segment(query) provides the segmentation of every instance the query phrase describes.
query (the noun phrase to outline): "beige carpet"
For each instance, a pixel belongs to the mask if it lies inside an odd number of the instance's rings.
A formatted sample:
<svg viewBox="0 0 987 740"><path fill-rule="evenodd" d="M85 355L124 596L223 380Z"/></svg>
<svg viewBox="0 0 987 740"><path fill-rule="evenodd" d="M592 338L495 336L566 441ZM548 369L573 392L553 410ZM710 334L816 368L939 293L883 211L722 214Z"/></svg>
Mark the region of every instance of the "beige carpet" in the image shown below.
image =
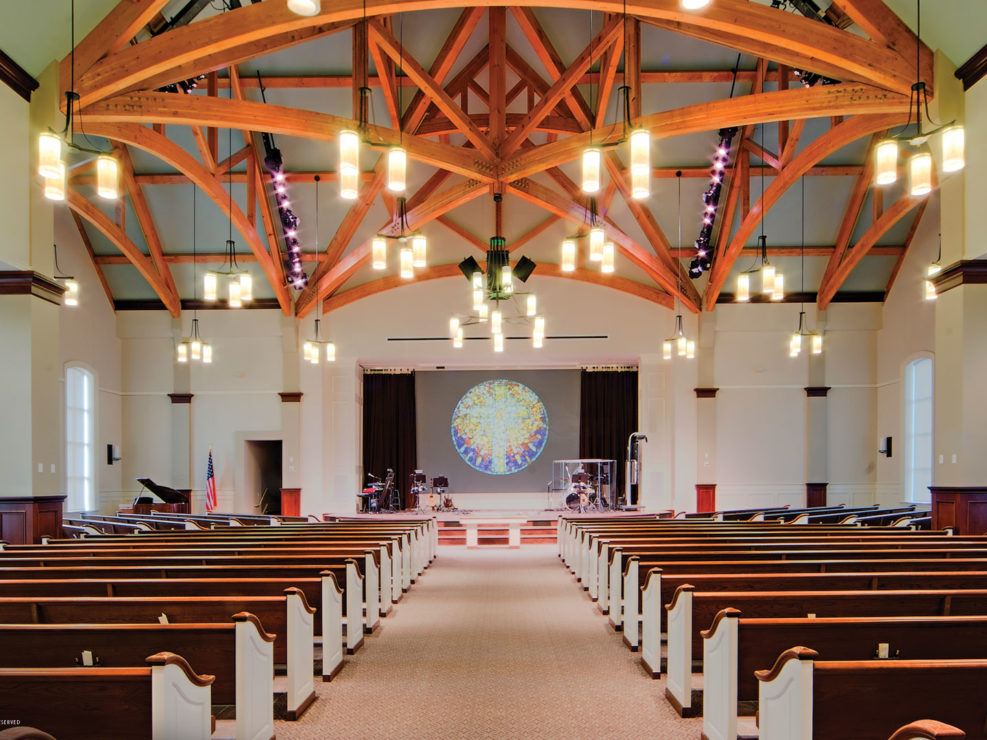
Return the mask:
<svg viewBox="0 0 987 740"><path fill-rule="evenodd" d="M680 720L664 699L664 682L646 678L636 654L631 654L557 558L555 546L545 545L513 550L471 550L446 546L423 576L331 683L317 683L318 699L299 722L276 722L277 738L603 738L698 739L702 720Z"/></svg>

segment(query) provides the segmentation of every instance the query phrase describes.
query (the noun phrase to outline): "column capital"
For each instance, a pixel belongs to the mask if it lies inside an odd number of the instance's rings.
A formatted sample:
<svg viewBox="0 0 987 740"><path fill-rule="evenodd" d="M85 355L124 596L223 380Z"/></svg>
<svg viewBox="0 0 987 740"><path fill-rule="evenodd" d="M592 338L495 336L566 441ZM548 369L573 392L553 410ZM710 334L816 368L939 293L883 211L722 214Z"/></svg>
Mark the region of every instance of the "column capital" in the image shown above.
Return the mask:
<svg viewBox="0 0 987 740"><path fill-rule="evenodd" d="M0 295L32 295L57 305L62 305L62 296L67 290L62 284L36 271L26 270L22 271L0 271Z"/></svg>
<svg viewBox="0 0 987 740"><path fill-rule="evenodd" d="M811 398L816 397L828 397L828 392L831 388L828 386L811 386L803 388L807 397Z"/></svg>
<svg viewBox="0 0 987 740"><path fill-rule="evenodd" d="M301 392L279 392L282 403L300 403L303 393Z"/></svg>
<svg viewBox="0 0 987 740"><path fill-rule="evenodd" d="M945 268L932 279L937 295L965 284L987 284L987 259L978 259L974 260L961 260Z"/></svg>
<svg viewBox="0 0 987 740"><path fill-rule="evenodd" d="M694 389L697 398L700 399L711 398L715 398L719 388L715 387L704 387L702 388L698 387Z"/></svg>
<svg viewBox="0 0 987 740"><path fill-rule="evenodd" d="M168 395L172 404L190 404L195 394L189 393L169 393Z"/></svg>

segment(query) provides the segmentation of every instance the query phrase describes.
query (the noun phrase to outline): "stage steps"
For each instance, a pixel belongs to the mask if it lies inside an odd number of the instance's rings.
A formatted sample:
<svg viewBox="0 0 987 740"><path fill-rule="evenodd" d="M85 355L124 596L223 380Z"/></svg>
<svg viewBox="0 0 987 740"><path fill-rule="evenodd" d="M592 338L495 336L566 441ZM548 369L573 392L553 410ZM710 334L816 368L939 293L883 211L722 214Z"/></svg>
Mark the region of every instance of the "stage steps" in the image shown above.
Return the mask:
<svg viewBox="0 0 987 740"><path fill-rule="evenodd" d="M546 519L507 521L501 520L484 521L480 519L438 520L438 544L477 547L516 547L528 544L554 544L558 541L555 521ZM519 531L519 544L511 544L511 525L517 526ZM476 529L476 545L469 543L469 529Z"/></svg>

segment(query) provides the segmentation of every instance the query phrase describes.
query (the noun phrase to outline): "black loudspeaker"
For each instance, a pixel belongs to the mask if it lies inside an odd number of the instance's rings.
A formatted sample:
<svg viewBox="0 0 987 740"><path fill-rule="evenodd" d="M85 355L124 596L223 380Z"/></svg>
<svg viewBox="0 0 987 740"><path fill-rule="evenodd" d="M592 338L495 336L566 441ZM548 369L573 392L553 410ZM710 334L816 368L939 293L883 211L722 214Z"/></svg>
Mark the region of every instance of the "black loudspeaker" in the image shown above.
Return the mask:
<svg viewBox="0 0 987 740"><path fill-rule="evenodd" d="M481 271L480 267L476 260L472 257L468 257L459 263L458 267L468 280L472 280L473 273Z"/></svg>
<svg viewBox="0 0 987 740"><path fill-rule="evenodd" d="M883 454L888 458L892 457L892 437L889 436L884 439L884 448L879 450L878 449L879 454Z"/></svg>
<svg viewBox="0 0 987 740"><path fill-rule="evenodd" d="M513 276L523 282L525 282L529 278L536 266L534 262L525 256L522 256L515 265L513 271Z"/></svg>

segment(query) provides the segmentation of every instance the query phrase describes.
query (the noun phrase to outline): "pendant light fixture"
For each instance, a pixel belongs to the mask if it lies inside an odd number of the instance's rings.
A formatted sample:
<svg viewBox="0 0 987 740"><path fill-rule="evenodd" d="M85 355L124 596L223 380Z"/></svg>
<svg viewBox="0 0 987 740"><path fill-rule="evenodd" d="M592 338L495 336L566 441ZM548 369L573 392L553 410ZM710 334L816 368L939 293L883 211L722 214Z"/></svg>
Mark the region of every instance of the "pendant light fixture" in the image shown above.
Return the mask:
<svg viewBox="0 0 987 740"><path fill-rule="evenodd" d="M464 317L454 316L449 319L449 336L455 348L462 348L464 338L464 327L489 322L494 352L504 352L505 331L508 324L533 324L532 339L534 348L541 347L544 340L545 318L538 314L538 301L535 294L518 290L521 286L516 282L525 283L536 267L533 261L523 256L512 267L505 237L501 236L503 199L501 193L494 193L494 236L489 239L490 247L487 252L485 271L474 257L467 257L458 264L458 268L469 281L472 313Z"/></svg>
<svg viewBox="0 0 987 740"><path fill-rule="evenodd" d="M794 358L800 355L804 343L808 342L811 353L817 355L823 352L823 339L821 335L809 329L807 325L803 299L800 308L797 329L790 338L789 347L789 356ZM801 265L800 269L801 289L801 295L804 299L805 289L805 268L804 263L805 251L805 176L800 177L801 183Z"/></svg>
<svg viewBox="0 0 987 740"><path fill-rule="evenodd" d="M61 132L48 131L40 134L38 141L38 173L43 179L43 192L46 199L54 201L65 201L67 164L63 158L63 143L67 153L80 153L86 156L73 167L95 159L96 165L96 188L98 197L108 200L116 200L120 198L119 178L119 161L108 153L79 145L75 141L72 125L73 109L80 98L74 90L75 16L73 0L70 4L71 50L70 73L70 88L66 93L66 114L64 127Z"/></svg>
<svg viewBox="0 0 987 740"><path fill-rule="evenodd" d="M336 348L334 343L327 339L323 339L321 335L321 322L322 304L320 296L320 282L316 282L316 317L314 321L314 338L305 342L303 346L303 359L311 364L316 365L320 364L323 354L325 358L325 362L330 363L336 361ZM319 213L320 209L319 190L319 183L321 179L320 175L315 175L315 199L316 227L313 242L313 254L316 258L316 270L318 265L319 241Z"/></svg>
<svg viewBox="0 0 987 740"><path fill-rule="evenodd" d="M615 270L615 244L611 241L605 241L603 247L601 267L601 272L607 274L612 274Z"/></svg>
<svg viewBox="0 0 987 740"><path fill-rule="evenodd" d="M896 182L898 175L898 162L899 148L903 145L911 154L907 162L908 180L908 194L914 198L924 197L933 189L933 162L927 141L939 133L942 156L942 168L944 173L952 173L963 169L965 165L965 132L963 126L953 121L939 125L931 119L928 107L929 100L926 84L921 78L921 0L916 0L916 81L911 87L908 121L898 132L887 136L874 148L874 183L878 186L886 186ZM927 131L923 129L923 111L927 123L935 127Z"/></svg>
<svg viewBox="0 0 987 740"><path fill-rule="evenodd" d="M213 360L213 350L210 344L202 341L199 332L199 322L197 315L196 289L197 285L196 277L197 257L197 186L193 183L192 243L193 253L193 316L191 330L191 334L183 338L176 347L176 362L184 364L190 361L211 364Z"/></svg>
<svg viewBox="0 0 987 740"><path fill-rule="evenodd" d="M226 254L223 269L207 271L204 277L204 301L211 302L218 300L219 285L220 277L226 280L228 308L237 309L253 301L252 284L252 277L249 271L239 268L236 257L236 246L233 236L232 213L233 205L232 192L233 188L232 177L232 167L228 171L228 209L229 215L228 224L228 238L226 242ZM232 128L228 132L228 142L229 156L232 157ZM283 207L288 208L291 204L286 200L281 200Z"/></svg>
<svg viewBox="0 0 987 740"><path fill-rule="evenodd" d="M562 257L561 270L564 272L574 272L576 268L576 240L570 237L563 240L562 245Z"/></svg>
<svg viewBox="0 0 987 740"><path fill-rule="evenodd" d="M688 359L694 359L696 351L695 341L685 336L682 313L676 313L673 333L662 342L662 354L663 360L671 360L674 355ZM682 236L681 213L681 171L677 171L676 175L677 181L678 242L679 254L681 251ZM676 306L678 302L678 294L681 290L679 263L676 258L676 273L678 290L674 299Z"/></svg>
<svg viewBox="0 0 987 740"><path fill-rule="evenodd" d="M407 154L403 146L403 131L399 125L399 145L388 150L387 159L387 189L393 193L404 193L406 189L407 163ZM396 75L397 85L397 109L400 113L403 109L402 100L403 86L399 81L403 74L403 14L400 14L401 21L399 32L399 61Z"/></svg>
<svg viewBox="0 0 987 740"><path fill-rule="evenodd" d="M941 272L942 268L941 261L941 232L939 235L939 249L936 260L930 263L926 270L926 278L923 282L923 296L926 301L936 300L937 296L936 288L932 279Z"/></svg>
<svg viewBox="0 0 987 740"><path fill-rule="evenodd" d="M770 263L767 253L767 245L765 231L766 214L764 168L761 167L761 197L762 207L760 223L760 233L758 237L759 263L738 275L737 289L734 298L735 302L749 302L751 294L750 274L759 271L761 276L761 293L770 300L777 302L784 300L784 276L776 270L775 266ZM763 150L764 138L764 124L761 124L761 145Z"/></svg>
<svg viewBox="0 0 987 740"><path fill-rule="evenodd" d="M73 307L78 306L80 289L79 283L75 280L74 276L61 274L61 270L58 264L57 253L57 244L53 244L54 254L54 264L55 272L53 278L65 287L65 293L63 297L63 305Z"/></svg>
<svg viewBox="0 0 987 740"><path fill-rule="evenodd" d="M372 267L376 270L382 270L387 268L387 240L395 240L399 242L399 276L404 279L413 279L415 268L427 267L427 239L424 234L417 232L409 233L407 219L406 200L404 196L398 196L396 203L397 213L393 216L399 227L399 234L378 233L371 241Z"/></svg>
<svg viewBox="0 0 987 740"><path fill-rule="evenodd" d="M320 0L287 0L286 4L288 9L292 12L298 15L308 17L315 16L321 12L321 4Z"/></svg>

